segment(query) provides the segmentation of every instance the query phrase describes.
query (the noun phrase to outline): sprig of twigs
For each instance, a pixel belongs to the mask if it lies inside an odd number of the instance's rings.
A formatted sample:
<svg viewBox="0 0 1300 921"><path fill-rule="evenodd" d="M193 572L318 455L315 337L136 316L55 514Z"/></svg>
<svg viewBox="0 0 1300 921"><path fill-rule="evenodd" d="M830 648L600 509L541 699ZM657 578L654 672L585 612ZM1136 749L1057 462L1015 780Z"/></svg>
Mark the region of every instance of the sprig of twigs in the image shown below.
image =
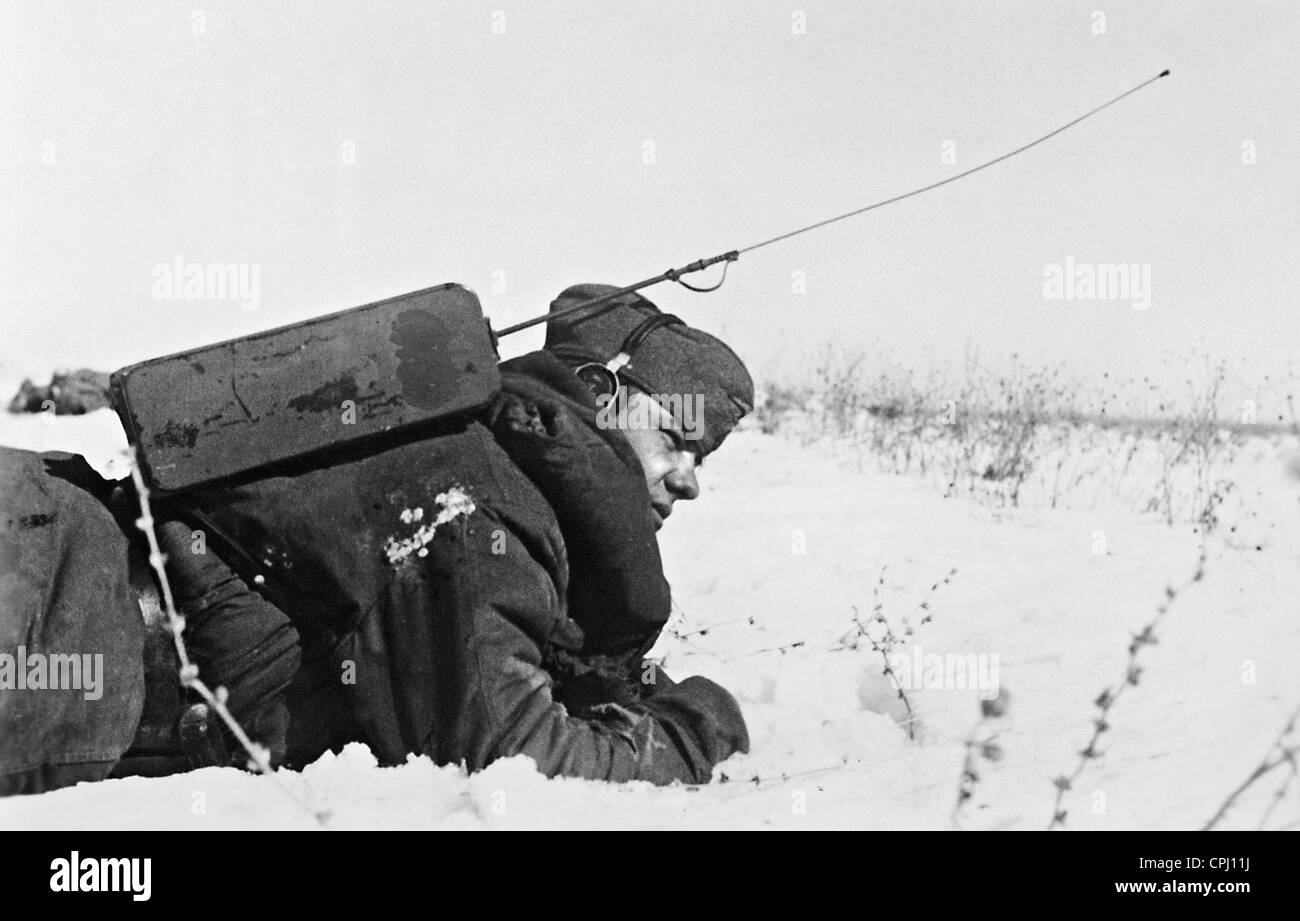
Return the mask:
<svg viewBox="0 0 1300 921"><path fill-rule="evenodd" d="M913 635L916 629L930 622L934 616L930 606L931 599L940 588L949 584L958 571L955 566L941 579L932 584L923 598L900 622L901 635L895 631L884 614L881 593L888 567L882 567L879 578L873 588L873 605L871 617L864 621L857 607L852 608L853 626L832 650L857 649L864 638L871 649L881 657L883 674L890 680L906 710L906 724L909 738L915 739L915 721L914 710L893 668L891 657L895 648ZM914 626L910 619L919 612L925 612ZM872 631L875 624L881 625Z"/></svg>
<svg viewBox="0 0 1300 921"><path fill-rule="evenodd" d="M806 645L806 641L801 640L777 646L758 649L723 659L722 661L728 663L747 658L756 655L773 652L777 652L783 655L791 650L801 648Z"/></svg>
<svg viewBox="0 0 1300 921"><path fill-rule="evenodd" d="M981 718L966 740L963 766L958 787L958 793L951 816L954 827L962 829L961 814L963 808L974 796L975 789L981 777L978 769L981 762L997 763L1003 757L1003 751L997 740L1000 733L996 730L990 733L982 732L991 721L998 720L1007 713L1009 696L1005 690L1001 690L995 698L980 700Z"/></svg>
<svg viewBox="0 0 1300 921"><path fill-rule="evenodd" d="M224 687L211 688L200 678L198 666L190 660L182 635L185 627L185 618L177 611L170 583L165 570L166 555L161 551L150 506L149 491L142 474L138 457L132 452L130 467L141 513L135 524L145 536L149 547L149 562L157 577L167 623L180 664L179 675L181 685L196 692L212 710L216 712L249 756L250 767L271 779L284 793L305 810L323 827L327 826L328 812L314 808L283 783L272 769L269 750L250 739L226 706L227 692Z"/></svg>
<svg viewBox="0 0 1300 921"><path fill-rule="evenodd" d="M1273 794L1271 799L1260 820L1257 830L1262 829L1272 813L1285 797L1292 784L1300 774L1300 736L1297 729L1300 724L1300 706L1296 707L1263 758L1253 771L1238 787L1233 790L1201 829L1205 831L1212 830L1217 826L1244 793L1264 777L1283 765L1289 769Z"/></svg>
<svg viewBox="0 0 1300 921"><path fill-rule="evenodd" d="M744 622L751 626L756 625L755 617L751 616L734 618L689 631L682 631L674 628L668 631L670 636L680 640L684 640L693 636L708 636L712 631L728 625Z"/></svg>
<svg viewBox="0 0 1300 921"><path fill-rule="evenodd" d="M1155 631L1168 612L1176 598L1192 585L1202 580L1205 572L1206 550L1203 544L1193 573L1180 587L1166 586L1164 598L1158 607L1155 616L1137 633L1132 635L1129 645L1124 677L1118 686L1105 688L1093 702L1099 712L1093 721L1093 731L1085 747L1079 751L1078 761L1072 772L1058 776L1051 781L1056 789L1053 813L1046 830L1064 827L1068 811L1062 808L1062 801L1091 761L1100 758L1102 754L1098 747L1101 737L1110 727L1108 719L1110 712L1129 687L1137 687L1143 670L1137 662L1142 649L1158 642Z"/></svg>
<svg viewBox="0 0 1300 921"><path fill-rule="evenodd" d="M800 771L788 772L766 776L756 774L740 780L731 777L724 772L719 772L718 783L738 783L752 786L757 788L767 784L778 784L805 777L818 775L838 770L846 766L849 760L848 756L843 756L839 763ZM709 785L709 783L688 785L692 787L702 788Z"/></svg>

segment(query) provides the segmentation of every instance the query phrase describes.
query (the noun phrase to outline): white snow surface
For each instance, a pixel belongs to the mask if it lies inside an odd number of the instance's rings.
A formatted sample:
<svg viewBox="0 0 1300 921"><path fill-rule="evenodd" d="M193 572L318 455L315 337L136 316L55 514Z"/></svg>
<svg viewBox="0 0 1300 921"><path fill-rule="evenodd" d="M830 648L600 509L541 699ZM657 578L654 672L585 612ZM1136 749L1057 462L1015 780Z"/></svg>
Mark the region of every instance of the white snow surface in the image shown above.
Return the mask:
<svg viewBox="0 0 1300 921"><path fill-rule="evenodd" d="M362 744L322 758L301 773L279 771L279 783L327 814L332 828L753 828L1042 829L1052 816L1056 776L1071 773L1092 730L1097 694L1123 683L1129 639L1154 617L1168 586L1183 584L1194 571L1200 543L1191 526L1174 526L1120 503L1071 508L994 508L969 498L950 498L921 478L881 473L851 450L741 430L701 470L702 496L679 507L660 536L677 611L655 652L673 678L707 675L735 693L748 720L752 751L718 766L713 784L696 787L545 779L525 757L505 759L474 775L421 758L383 769ZM1204 579L1179 593L1157 631L1158 643L1140 651L1141 678L1111 710L1100 750L1062 801L1068 829L1191 828L1200 827L1263 757L1299 699L1300 485L1284 473L1293 440L1256 438L1235 462L1251 514L1237 540L1211 539ZM0 828L310 828L316 820L274 781L231 769L213 768L165 778L114 780L0 802ZM967 740L981 720L978 691L938 688L906 692L920 722L913 740L900 723L902 705L871 648L835 649L857 610L869 617L878 581L883 614L896 626L954 566L959 572L929 596L930 620L912 638L925 652L996 655L1009 712L980 726L981 737L996 733L1002 758L978 763L974 796L953 819ZM81 450L103 469L123 438L108 410L82 418L7 417L0 421L0 442L36 449ZM1278 784L1265 783L1245 794L1225 825L1255 828ZM1292 788L1271 813L1270 828L1300 825L1300 794ZM1095 553L1097 531L1105 533L1106 552Z"/></svg>

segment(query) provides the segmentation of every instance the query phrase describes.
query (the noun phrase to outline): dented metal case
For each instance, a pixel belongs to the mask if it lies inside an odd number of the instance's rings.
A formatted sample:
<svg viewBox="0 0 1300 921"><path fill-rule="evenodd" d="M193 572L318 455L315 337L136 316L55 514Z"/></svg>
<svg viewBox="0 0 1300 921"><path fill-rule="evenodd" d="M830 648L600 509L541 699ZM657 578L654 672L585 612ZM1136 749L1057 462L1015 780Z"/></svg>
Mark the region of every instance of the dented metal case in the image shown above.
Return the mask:
<svg viewBox="0 0 1300 921"><path fill-rule="evenodd" d="M470 413L484 406L500 387L493 337L474 293L450 283L268 331L136 364L117 371L110 378L114 405L140 457L147 482L159 492L173 493L284 461L315 455L385 434Z"/></svg>

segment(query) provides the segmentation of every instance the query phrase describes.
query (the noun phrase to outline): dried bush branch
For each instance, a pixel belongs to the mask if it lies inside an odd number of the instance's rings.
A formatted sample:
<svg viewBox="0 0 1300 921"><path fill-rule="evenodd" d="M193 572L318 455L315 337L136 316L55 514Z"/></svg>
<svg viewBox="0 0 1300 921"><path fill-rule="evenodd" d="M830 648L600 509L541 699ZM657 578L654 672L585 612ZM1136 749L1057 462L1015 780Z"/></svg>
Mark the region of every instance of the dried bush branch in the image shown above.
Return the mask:
<svg viewBox="0 0 1300 921"><path fill-rule="evenodd" d="M1099 713L1093 721L1093 732L1086 745L1079 753L1079 759L1072 772L1058 776L1052 782L1056 789L1053 813L1046 830L1065 825L1067 813L1062 807L1064 797L1091 761L1100 758L1102 753L1096 748L1102 736L1110 727L1108 719L1111 710L1127 689L1138 685L1142 671L1138 663L1139 654L1143 648L1158 643L1155 631L1168 612L1175 599L1190 586L1202 580L1205 570L1206 552L1203 544L1193 575L1179 587L1166 586L1165 596L1152 620L1137 634L1133 634L1129 644L1124 678L1116 688L1106 687L1093 702Z"/></svg>
<svg viewBox="0 0 1300 921"><path fill-rule="evenodd" d="M958 571L955 566L941 579L932 584L923 598L900 622L901 635L896 633L884 614L881 593L888 567L882 567L879 577L873 588L873 607L871 617L864 622L857 607L852 608L853 626L830 651L856 650L863 640L881 657L883 674L889 678L906 710L906 722L909 738L915 738L915 717L912 705L894 671L891 659L895 649L914 634L916 629L932 620L933 616L930 606L931 599L940 588L949 584ZM913 626L910 619L919 612L924 612L920 620ZM881 625L872 631L875 624Z"/></svg>
<svg viewBox="0 0 1300 921"><path fill-rule="evenodd" d="M982 761L994 763L1000 760L1003 754L1001 746L997 742L1000 732L996 730L990 733L983 732L990 722L1005 715L1008 703L1008 694L1001 690L994 699L980 701L981 718L965 741L965 754L958 787L958 794L951 815L954 828L962 829L961 814L966 803L973 799L976 787L981 777L978 768Z"/></svg>
<svg viewBox="0 0 1300 921"><path fill-rule="evenodd" d="M1201 830L1212 830L1219 824L1241 796L1261 779L1284 764L1290 769L1275 790L1269 805L1262 816L1258 827L1262 828L1275 809L1285 797L1290 787L1300 773L1300 738L1293 738L1300 723L1300 706L1297 706L1261 761L1250 775L1236 788L1232 791Z"/></svg>
<svg viewBox="0 0 1300 921"><path fill-rule="evenodd" d="M138 456L132 453L130 467L141 513L135 524L146 537L149 548L149 562L157 577L168 626L180 664L179 676L181 685L196 692L221 719L249 756L250 766L269 778L289 797L306 811L322 826L327 826L328 812L315 809L286 786L273 770L268 751L249 737L230 712L225 703L227 695L224 687L211 690L199 676L199 668L190 659L182 637L186 621L176 608L170 583L165 570L166 557L161 550L152 516L148 489L141 472Z"/></svg>
<svg viewBox="0 0 1300 921"><path fill-rule="evenodd" d="M861 351L831 348L814 358L807 383L797 386L768 385L759 414L763 432L794 434L806 443L827 438L853 446L887 472L934 478L946 497L968 496L997 507L1033 504L1055 508L1070 504L1074 491L1109 489L1136 509L1159 515L1169 523L1192 522L1205 533L1222 528L1226 500L1235 497L1232 481L1223 475L1244 444L1244 431L1261 432L1269 426L1235 422L1222 415L1228 383L1228 364L1205 358L1188 371L1185 393L1163 391L1148 379L1119 381L1105 374L1090 387L1051 368L1036 368L1017 361L1000 373L969 363L964 375L918 374L912 368L876 361L884 370L868 375ZM1272 397L1293 410L1293 397ZM1285 428L1286 416L1279 411L1275 428Z"/></svg>

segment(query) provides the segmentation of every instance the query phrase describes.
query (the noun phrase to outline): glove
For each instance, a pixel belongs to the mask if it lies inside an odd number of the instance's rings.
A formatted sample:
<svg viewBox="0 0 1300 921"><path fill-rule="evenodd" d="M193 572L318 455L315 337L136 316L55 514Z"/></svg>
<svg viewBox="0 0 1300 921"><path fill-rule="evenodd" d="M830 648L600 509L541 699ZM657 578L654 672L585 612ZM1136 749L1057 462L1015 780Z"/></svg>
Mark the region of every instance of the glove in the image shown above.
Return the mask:
<svg viewBox="0 0 1300 921"><path fill-rule="evenodd" d="M737 752L748 752L750 743L746 726L738 703L728 691L706 678L696 676L661 687L642 700L640 707L653 717L678 750L695 775L697 782L706 782L710 779L713 767Z"/></svg>

